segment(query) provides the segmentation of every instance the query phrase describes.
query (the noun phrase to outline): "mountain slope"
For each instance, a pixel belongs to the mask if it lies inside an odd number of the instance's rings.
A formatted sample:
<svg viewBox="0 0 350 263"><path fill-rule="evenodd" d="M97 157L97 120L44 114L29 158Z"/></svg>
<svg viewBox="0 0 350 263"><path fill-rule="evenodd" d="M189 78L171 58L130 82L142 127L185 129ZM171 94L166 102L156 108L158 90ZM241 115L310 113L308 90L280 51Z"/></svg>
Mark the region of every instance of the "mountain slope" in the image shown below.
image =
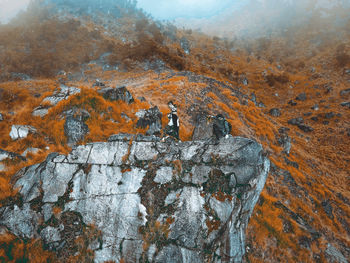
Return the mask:
<svg viewBox="0 0 350 263"><path fill-rule="evenodd" d="M350 136L349 110L350 92L349 36L345 27L338 38L319 31L291 30L290 36L256 40L241 44L214 38L195 32L179 30L169 25L160 25L137 13L126 14L117 20L108 19L107 15L95 15L91 18L81 16L73 8L71 14L46 12L37 19L33 19L30 12L20 20L1 27L1 34L14 33L8 37L1 38L1 77L3 81L0 85L1 102L0 107L4 120L0 122L1 134L0 148L10 152L21 153L30 147L40 149L39 153L27 155L27 161L6 160L7 171L1 172L1 187L3 200L15 194L10 187L11 178L20 168L43 161L49 153L57 151L64 153L70 151L64 131L64 112L78 106L88 112L90 116L86 123L90 131L81 143L107 140L110 135L120 132L145 133L145 129L136 128L138 111L157 106L163 114L162 121L164 127L167 122L167 102L171 100L178 105L181 141L190 140L199 114L215 115L221 112L232 125L232 134L254 139L262 144L270 159L272 168L265 187L251 218L247 230L246 262L341 262L350 257L349 244L350 240L349 181L349 149L348 144ZM63 86L81 88L80 94L75 94L50 108L44 117L32 117L32 111L40 105L47 106L43 99ZM107 86L126 86L135 99L133 104L108 101L95 90L96 78ZM34 241L28 244L17 238L4 236L3 243L9 245L2 248L2 255L24 257L35 254L40 247ZM11 125L33 125L38 133L31 134L25 139L13 141L10 137ZM33 33L30 26L41 25ZM17 250L8 251L16 243ZM23 245L29 251L23 254ZM295 44L287 45L292 38ZM19 80L27 77L35 79Z"/></svg>

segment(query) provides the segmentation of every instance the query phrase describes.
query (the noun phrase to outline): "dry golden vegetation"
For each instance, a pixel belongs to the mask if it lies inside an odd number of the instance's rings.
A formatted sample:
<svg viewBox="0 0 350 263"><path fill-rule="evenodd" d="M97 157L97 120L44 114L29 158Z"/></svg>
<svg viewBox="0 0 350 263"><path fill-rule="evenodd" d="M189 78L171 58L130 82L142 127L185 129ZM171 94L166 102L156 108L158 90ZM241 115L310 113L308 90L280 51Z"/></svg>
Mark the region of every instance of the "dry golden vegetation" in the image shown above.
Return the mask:
<svg viewBox="0 0 350 263"><path fill-rule="evenodd" d="M166 125L167 102L172 99L178 106L180 121L180 140L190 140L194 127L195 114L202 111L212 115L223 113L233 127L232 134L252 138L262 144L275 168L271 170L266 186L250 221L247 232L247 262L327 262L323 252L329 243L336 247L346 256L350 256L349 162L350 118L349 108L340 106L340 102L349 101L350 97L340 95L341 91L349 88L350 75L346 71L350 66L349 54L350 46L348 24L341 29L341 38L330 36L331 28L323 34L317 28L293 30L281 38L252 40L244 44L235 46L236 50L231 52L232 43L218 38L212 38L196 32L174 30L175 40L171 40L168 32L143 16L136 21L134 16L121 18L119 30L130 36L130 41L123 41L114 37L114 33L102 35L101 30L96 30L92 21L53 17L43 10L40 16L34 18L29 14L13 24L0 26L0 60L1 64L0 111L4 116L4 121L0 122L0 148L20 154L30 146L42 150L37 154L28 156L27 161L8 163L8 169L0 174L0 200L15 195L10 179L20 168L42 161L51 152L69 152L64 133L62 112L75 106L88 111L91 116L87 122L90 131L82 143L105 140L111 135L119 132L142 133L146 131L136 129L136 111L157 105L163 114L163 125ZM27 242L5 234L1 239L0 258L10 263L25 258L31 262L44 262L54 256L44 251L41 242L37 240ZM80 72L83 64L87 65L83 78L64 79L66 85L80 87L81 92L58 104L43 118L31 116L33 109L41 104L43 99L59 87L61 79L55 75L60 70ZM96 77L111 86L125 85L135 98L144 97L146 102L137 101L129 105L123 102L111 102L106 100L91 87ZM9 135L12 124L32 125L39 131L22 140L12 141ZM277 141L280 127L288 127L292 143L291 153L287 156ZM109 51L108 63L121 65L122 70L103 71L101 65L91 61L96 59ZM303 132L296 126L288 124L288 120L302 116L306 124L313 128L312 132ZM146 71L142 70L145 61L161 60L166 63L163 68ZM36 79L23 81L10 81L12 72L28 74ZM156 222L153 227L155 232L145 235L150 243L158 232L168 230ZM185 54L179 42L183 36L189 41L191 48L190 54ZM273 108L279 108L282 114L278 117L269 116L269 110ZM250 99L253 92L258 100L267 107L257 107ZM325 208L325 202L331 203L333 219ZM304 102L295 99L299 94L305 92L307 97ZM322 43L316 47L312 44L315 37L319 37ZM298 103L294 106L287 104L291 99ZM286 45L292 38L295 45ZM123 118L122 113L126 113L130 120ZM311 109L317 103L320 110ZM319 234L311 234L310 227ZM207 222L212 228L215 222Z"/></svg>

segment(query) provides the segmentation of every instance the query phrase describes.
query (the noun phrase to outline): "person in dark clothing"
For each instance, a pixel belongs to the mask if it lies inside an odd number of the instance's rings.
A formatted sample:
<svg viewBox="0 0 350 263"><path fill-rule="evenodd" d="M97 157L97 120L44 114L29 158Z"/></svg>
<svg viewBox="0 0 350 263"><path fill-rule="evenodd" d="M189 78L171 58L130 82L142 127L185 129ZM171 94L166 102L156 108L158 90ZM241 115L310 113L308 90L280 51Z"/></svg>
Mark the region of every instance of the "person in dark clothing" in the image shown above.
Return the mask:
<svg viewBox="0 0 350 263"><path fill-rule="evenodd" d="M169 122L165 129L166 136L167 135L176 138L178 141L179 137L179 119L177 113L177 108L173 103L171 100L168 104L169 107L171 111L172 112L167 115L168 116Z"/></svg>
<svg viewBox="0 0 350 263"><path fill-rule="evenodd" d="M223 137L225 137L231 133L232 129L232 127L230 123L226 120L222 114L218 114L218 115L214 117L213 128L213 133L218 140Z"/></svg>

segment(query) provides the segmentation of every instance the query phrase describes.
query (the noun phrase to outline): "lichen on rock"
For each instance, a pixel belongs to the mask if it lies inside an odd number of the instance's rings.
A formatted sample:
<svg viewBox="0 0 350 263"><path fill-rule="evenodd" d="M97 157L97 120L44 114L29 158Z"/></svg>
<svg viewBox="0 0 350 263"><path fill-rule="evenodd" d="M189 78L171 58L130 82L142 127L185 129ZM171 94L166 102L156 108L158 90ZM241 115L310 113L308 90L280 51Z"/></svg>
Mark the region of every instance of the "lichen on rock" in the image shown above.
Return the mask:
<svg viewBox="0 0 350 263"><path fill-rule="evenodd" d="M245 252L245 230L250 216L264 186L269 169L269 160L265 157L261 145L249 139L229 136L214 142L210 140L179 142L169 140L162 142L147 136L124 135L112 136L109 142L95 143L75 147L69 155L50 154L44 163L25 168L16 174L17 180L15 186L19 191L23 205L12 201L0 209L0 224L19 237L28 238L41 237L44 243L59 256L63 251L73 253L72 245L64 240L74 240L83 234L83 226L94 225L100 232L100 237L89 244L94 253L94 262L123 259L127 262L171 262L177 258L182 258L184 262L240 262ZM67 225L68 215L72 215L77 223L75 227ZM52 207L59 207L58 216L52 212Z"/></svg>

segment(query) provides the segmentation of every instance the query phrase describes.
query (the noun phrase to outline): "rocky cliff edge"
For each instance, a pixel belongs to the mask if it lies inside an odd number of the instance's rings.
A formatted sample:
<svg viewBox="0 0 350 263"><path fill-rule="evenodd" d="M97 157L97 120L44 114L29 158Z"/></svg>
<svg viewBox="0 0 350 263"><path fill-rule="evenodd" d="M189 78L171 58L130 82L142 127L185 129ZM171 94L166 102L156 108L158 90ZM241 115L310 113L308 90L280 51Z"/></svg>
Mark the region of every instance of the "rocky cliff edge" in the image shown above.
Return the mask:
<svg viewBox="0 0 350 263"><path fill-rule="evenodd" d="M230 136L215 142L211 140L176 142L169 140L162 142L156 137L135 136L123 134L111 136L108 142L94 143L76 147L68 156L53 154L49 155L45 162L22 169L14 177L14 186L20 190L16 198L9 200L0 209L0 225L6 230L23 239L41 238L46 248L56 252L59 257L77 253L77 240L83 237L87 249L93 252L95 262L102 262L111 260L129 262L241 262L245 251L245 230L250 216L264 186L270 166L269 160L264 156L262 146L249 139ZM87 229L96 229L92 234Z"/></svg>

